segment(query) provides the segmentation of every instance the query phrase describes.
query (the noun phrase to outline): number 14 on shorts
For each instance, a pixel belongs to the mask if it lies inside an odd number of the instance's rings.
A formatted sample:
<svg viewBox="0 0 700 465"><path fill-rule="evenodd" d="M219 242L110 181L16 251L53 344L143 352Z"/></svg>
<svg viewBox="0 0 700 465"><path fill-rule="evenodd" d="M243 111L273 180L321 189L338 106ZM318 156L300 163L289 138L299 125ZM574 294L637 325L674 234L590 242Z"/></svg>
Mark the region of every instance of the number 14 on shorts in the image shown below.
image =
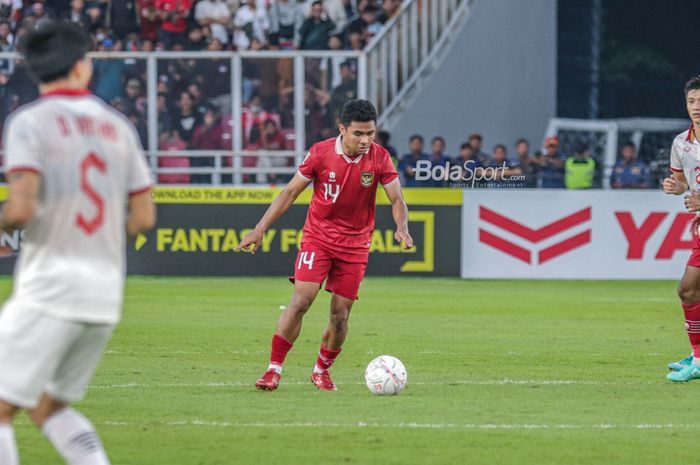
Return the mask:
<svg viewBox="0 0 700 465"><path fill-rule="evenodd" d="M315 256L316 252L302 251L299 256L298 264L297 265L297 269L301 269L305 265L309 270L313 270L313 263Z"/></svg>

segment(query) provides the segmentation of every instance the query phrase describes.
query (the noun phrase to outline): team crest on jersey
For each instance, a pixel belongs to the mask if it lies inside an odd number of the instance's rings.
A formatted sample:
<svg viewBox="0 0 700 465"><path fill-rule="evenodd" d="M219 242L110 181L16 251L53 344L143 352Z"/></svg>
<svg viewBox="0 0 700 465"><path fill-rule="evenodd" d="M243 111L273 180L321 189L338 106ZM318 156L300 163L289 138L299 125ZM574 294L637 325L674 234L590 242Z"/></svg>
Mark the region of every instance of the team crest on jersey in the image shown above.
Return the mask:
<svg viewBox="0 0 700 465"><path fill-rule="evenodd" d="M329 181L331 182L335 182L336 178L336 173L333 171L332 170L329 174Z"/></svg>
<svg viewBox="0 0 700 465"><path fill-rule="evenodd" d="M374 177L374 173L372 172L362 172L361 175L361 185L364 187L369 187L372 185Z"/></svg>

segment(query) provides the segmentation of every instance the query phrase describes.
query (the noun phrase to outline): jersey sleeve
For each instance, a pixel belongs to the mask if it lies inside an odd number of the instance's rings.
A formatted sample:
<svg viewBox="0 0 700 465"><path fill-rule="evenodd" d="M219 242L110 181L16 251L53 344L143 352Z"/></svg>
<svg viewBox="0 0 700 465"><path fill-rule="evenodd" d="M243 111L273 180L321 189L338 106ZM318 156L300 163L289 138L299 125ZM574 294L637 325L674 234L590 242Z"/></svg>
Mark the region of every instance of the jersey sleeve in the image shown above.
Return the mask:
<svg viewBox="0 0 700 465"><path fill-rule="evenodd" d="M6 173L25 170L41 173L42 169L42 151L40 147L39 132L35 130L24 115L18 115L10 118L5 128L3 138L5 142L6 158L5 168Z"/></svg>
<svg viewBox="0 0 700 465"><path fill-rule="evenodd" d="M317 168L317 160L318 156L315 151L313 146L301 164L298 169L297 175L305 180L310 182L316 178Z"/></svg>
<svg viewBox="0 0 700 465"><path fill-rule="evenodd" d="M678 143L678 139L675 139L672 145L670 156L670 167L672 171L679 172L683 172L682 158L681 153L681 144Z"/></svg>
<svg viewBox="0 0 700 465"><path fill-rule="evenodd" d="M153 182L151 173L146 161L144 153L139 139L135 129L130 126L129 128L130 144L133 149L129 151L130 155L130 164L128 172L128 177L127 184L129 195L136 195L150 190L153 186Z"/></svg>
<svg viewBox="0 0 700 465"><path fill-rule="evenodd" d="M390 156L388 152L384 151L383 154L383 158L379 176L379 181L382 186L386 188L395 183L400 181L399 180L398 174Z"/></svg>

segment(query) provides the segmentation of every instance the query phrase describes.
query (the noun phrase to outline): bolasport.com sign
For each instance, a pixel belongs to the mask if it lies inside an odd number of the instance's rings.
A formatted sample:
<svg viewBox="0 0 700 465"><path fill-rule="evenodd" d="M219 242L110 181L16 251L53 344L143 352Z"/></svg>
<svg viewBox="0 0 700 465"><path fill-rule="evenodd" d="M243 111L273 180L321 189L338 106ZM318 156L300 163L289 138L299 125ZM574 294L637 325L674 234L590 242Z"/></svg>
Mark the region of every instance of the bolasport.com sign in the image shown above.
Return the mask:
<svg viewBox="0 0 700 465"><path fill-rule="evenodd" d="M462 227L462 278L590 279L678 279L682 274L694 242L689 226L695 215L683 210L682 197L664 195L659 191L540 191L490 190L486 191L464 191Z"/></svg>

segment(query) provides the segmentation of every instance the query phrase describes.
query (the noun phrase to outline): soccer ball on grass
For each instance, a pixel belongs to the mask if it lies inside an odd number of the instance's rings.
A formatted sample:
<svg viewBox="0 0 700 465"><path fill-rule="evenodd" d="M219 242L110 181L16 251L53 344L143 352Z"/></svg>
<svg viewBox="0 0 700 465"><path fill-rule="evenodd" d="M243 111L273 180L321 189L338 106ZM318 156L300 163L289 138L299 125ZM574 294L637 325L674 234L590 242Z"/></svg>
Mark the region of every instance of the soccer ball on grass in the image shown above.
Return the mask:
<svg viewBox="0 0 700 465"><path fill-rule="evenodd" d="M378 395L395 395L400 393L404 388L407 382L407 375L406 370L402 362L398 359L392 356L386 355L382 355L371 361L365 371L365 378L366 384L370 391Z"/></svg>

